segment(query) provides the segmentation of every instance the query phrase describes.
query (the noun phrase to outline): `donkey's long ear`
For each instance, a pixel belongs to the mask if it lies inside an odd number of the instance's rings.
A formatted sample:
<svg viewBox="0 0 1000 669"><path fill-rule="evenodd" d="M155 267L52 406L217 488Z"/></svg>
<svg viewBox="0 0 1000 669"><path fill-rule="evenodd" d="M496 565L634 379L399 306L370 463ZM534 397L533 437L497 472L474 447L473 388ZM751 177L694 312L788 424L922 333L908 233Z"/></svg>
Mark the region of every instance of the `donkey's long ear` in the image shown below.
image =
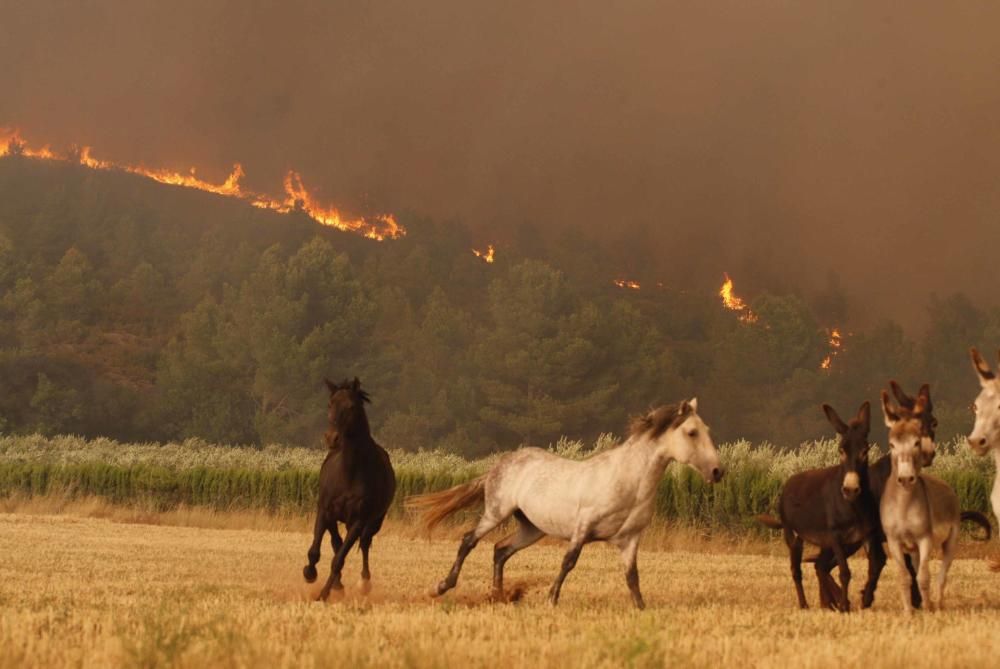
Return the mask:
<svg viewBox="0 0 1000 669"><path fill-rule="evenodd" d="M832 406L823 403L822 408L828 420L835 429L837 433L843 435L848 431L848 426L842 420Z"/></svg>
<svg viewBox="0 0 1000 669"><path fill-rule="evenodd" d="M929 384L924 383L918 391L916 405L914 411L915 414L920 414L932 410L932 405L931 401Z"/></svg>
<svg viewBox="0 0 1000 669"><path fill-rule="evenodd" d="M888 394L885 390L881 390L881 398L882 408L886 426L891 428L899 419L898 412L893 409L890 402Z"/></svg>
<svg viewBox="0 0 1000 669"><path fill-rule="evenodd" d="M361 387L361 383L359 377L355 376L352 382L352 390L355 392L359 391Z"/></svg>
<svg viewBox="0 0 1000 669"><path fill-rule="evenodd" d="M859 408L857 415L855 419L857 423L864 427L866 435L870 428L870 401L865 401Z"/></svg>
<svg viewBox="0 0 1000 669"><path fill-rule="evenodd" d="M986 386L990 381L994 380L996 376L987 363L983 359L976 348L972 347L970 351L971 360L979 378L982 386Z"/></svg>
<svg viewBox="0 0 1000 669"><path fill-rule="evenodd" d="M326 378L324 378L324 382L330 393L334 393L338 389L337 385Z"/></svg>
<svg viewBox="0 0 1000 669"><path fill-rule="evenodd" d="M900 385L894 380L890 380L890 387L896 400L900 406L909 410L912 410L916 404L916 399L907 395L902 389Z"/></svg>
<svg viewBox="0 0 1000 669"><path fill-rule="evenodd" d="M697 405L698 401L696 397L693 397L688 403L690 407L692 413L696 413L697 411Z"/></svg>

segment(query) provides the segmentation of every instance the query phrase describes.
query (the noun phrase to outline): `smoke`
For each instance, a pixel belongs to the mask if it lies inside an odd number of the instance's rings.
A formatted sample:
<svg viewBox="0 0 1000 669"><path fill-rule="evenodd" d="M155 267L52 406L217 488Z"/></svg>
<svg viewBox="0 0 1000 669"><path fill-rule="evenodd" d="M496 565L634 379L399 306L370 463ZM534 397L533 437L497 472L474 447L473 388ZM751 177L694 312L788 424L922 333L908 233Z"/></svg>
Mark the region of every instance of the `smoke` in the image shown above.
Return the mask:
<svg viewBox="0 0 1000 669"><path fill-rule="evenodd" d="M198 164L200 176L222 182L235 160L245 165L249 187L274 192L290 167L325 199L357 212L408 211L465 221L499 244L520 223L584 230L611 249L635 244L652 265L638 270L673 284L716 287L724 269L740 279L741 290L823 290L834 276L848 296L855 323L886 317L918 322L928 294L962 290L977 299L996 304L987 278L1000 237L1000 91L995 76L1000 69L1000 4L850 1L834 3L747 2L542 2L471 3L460 0L360 2L24 2L0 0L0 124L17 125L27 136L61 144L90 144L110 159L182 169Z"/></svg>

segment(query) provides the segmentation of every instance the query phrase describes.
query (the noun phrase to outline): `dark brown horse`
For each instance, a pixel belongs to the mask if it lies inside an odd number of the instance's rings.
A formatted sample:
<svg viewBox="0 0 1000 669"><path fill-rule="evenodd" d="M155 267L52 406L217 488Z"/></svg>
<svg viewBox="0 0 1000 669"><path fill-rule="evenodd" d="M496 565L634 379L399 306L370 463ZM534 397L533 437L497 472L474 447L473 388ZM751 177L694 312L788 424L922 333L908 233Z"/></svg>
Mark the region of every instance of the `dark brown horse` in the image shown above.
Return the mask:
<svg viewBox="0 0 1000 669"><path fill-rule="evenodd" d="M782 490L778 505L780 522L764 515L757 517L766 525L783 528L785 541L789 549L792 575L800 608L807 608L802 582L801 565L804 541L832 552L839 568L840 586L836 591L839 611L849 611L848 588L851 576L847 560L849 549L871 538L877 519L877 503L870 488L868 463L870 416L870 404L865 402L849 425L843 422L832 407L823 404L825 414L840 436L839 450L841 462L835 466L801 472L789 478ZM816 571L820 581L821 606L830 606L832 576L817 562Z"/></svg>
<svg viewBox="0 0 1000 669"><path fill-rule="evenodd" d="M329 429L324 435L329 451L321 467L319 496L313 541L308 552L309 564L302 569L305 580L311 584L317 577L316 564L319 560L323 535L329 530L334 554L329 579L318 596L318 600L326 600L332 590L342 593L341 573L347 553L359 541L362 554L362 591L367 593L370 588L369 551L373 537L380 529L395 493L396 480L387 452L372 439L364 405L370 398L361 388L359 378L337 384L325 381L330 393L328 412ZM344 523L347 535L341 539L337 523Z"/></svg>

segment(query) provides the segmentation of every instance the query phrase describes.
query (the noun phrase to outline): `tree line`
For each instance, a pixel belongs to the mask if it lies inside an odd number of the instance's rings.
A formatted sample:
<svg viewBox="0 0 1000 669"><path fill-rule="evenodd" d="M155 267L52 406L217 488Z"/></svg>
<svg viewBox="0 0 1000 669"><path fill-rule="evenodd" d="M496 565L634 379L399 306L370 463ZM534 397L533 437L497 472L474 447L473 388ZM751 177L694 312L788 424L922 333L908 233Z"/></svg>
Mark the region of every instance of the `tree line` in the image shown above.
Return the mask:
<svg viewBox="0 0 1000 669"><path fill-rule="evenodd" d="M400 241L377 243L319 227L302 217L280 217L207 195L147 183L136 177L8 158L0 162L0 432L106 436L125 441L166 441L193 437L228 444L319 444L325 418L324 377L360 377L373 396L372 427L386 445L407 450L440 448L472 457L526 443L545 445L564 435L588 440L603 432L622 432L628 417L650 406L695 395L718 440L747 439L791 447L829 432L818 408L823 401L851 410L894 378L908 385L930 381L942 438L961 433L972 423L966 406L977 388L965 356L969 344L990 349L1000 341L1000 310L979 308L961 294L928 298L928 328L914 333L891 321L846 334L826 370L821 363L831 352L829 327L845 307L837 291L810 301L796 294L759 294L749 303L758 320L750 324L722 305L714 289L700 292L645 284L638 290L618 286L606 250L584 239L545 233L543 227L515 226L492 264L473 254L473 233L461 225L403 216L410 233Z"/></svg>

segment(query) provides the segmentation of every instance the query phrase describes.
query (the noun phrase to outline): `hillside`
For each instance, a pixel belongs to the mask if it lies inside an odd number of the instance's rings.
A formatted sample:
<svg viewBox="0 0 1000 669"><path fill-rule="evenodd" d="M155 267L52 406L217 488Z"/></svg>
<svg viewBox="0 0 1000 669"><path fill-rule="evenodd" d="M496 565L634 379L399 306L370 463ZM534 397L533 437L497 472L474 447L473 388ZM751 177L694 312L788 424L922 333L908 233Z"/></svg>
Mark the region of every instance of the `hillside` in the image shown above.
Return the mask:
<svg viewBox="0 0 1000 669"><path fill-rule="evenodd" d="M315 443L325 415L322 377L360 376L373 394L372 418L380 438L401 449L438 446L471 456L525 442L547 443L564 434L583 439L623 428L627 416L651 405L699 395L703 414L722 439L747 438L791 446L829 431L817 406L827 400L847 412L876 394L891 376L907 384L931 381L944 437L966 429L965 408L976 387L964 357L968 344L990 347L1000 340L1000 314L978 310L961 295L929 301L933 320L927 333L912 333L889 321L864 332L845 333L840 349L831 350L829 329L845 306L835 291L808 304L796 295L758 295L748 304L758 319L754 324L724 306L714 292L662 285L643 273L643 257L654 249L603 250L585 238L524 224L499 241L495 262L488 264L470 251L494 240L475 239L462 225L400 216L409 234L398 240L376 242L316 224L303 215L281 215L206 193L159 184L135 175L15 157L0 160L0 431L80 434L143 441L198 437L222 443ZM614 280L637 280L642 288L615 285Z"/></svg>

